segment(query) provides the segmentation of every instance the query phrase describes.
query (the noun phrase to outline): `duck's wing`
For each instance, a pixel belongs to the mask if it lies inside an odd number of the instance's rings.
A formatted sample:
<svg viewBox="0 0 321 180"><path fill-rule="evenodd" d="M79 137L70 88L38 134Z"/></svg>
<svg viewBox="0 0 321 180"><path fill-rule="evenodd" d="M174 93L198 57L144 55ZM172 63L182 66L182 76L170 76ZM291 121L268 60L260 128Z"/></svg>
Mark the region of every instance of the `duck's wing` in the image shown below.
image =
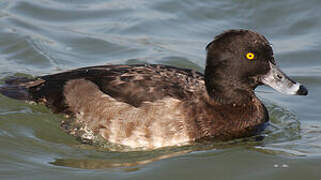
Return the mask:
<svg viewBox="0 0 321 180"><path fill-rule="evenodd" d="M141 102L148 101L152 102L167 97L171 97L179 99L189 99L205 89L203 75L195 71L168 66L160 65L138 65L126 66L121 65L117 66L113 66L105 70L106 75L102 75L102 78L86 78L95 83L105 93L120 101L125 102L136 107L140 106Z"/></svg>
<svg viewBox="0 0 321 180"><path fill-rule="evenodd" d="M56 112L63 112L67 110L67 106L65 102L64 93L69 89L65 89L65 85L68 81L76 79L84 79L93 82L104 93L121 102L124 102L133 106L138 107L145 101L153 102L166 97L171 97L180 100L188 100L198 96L205 91L203 76L202 74L191 70L185 69L162 65L107 65L103 66L97 66L82 68L57 74L42 76L33 81L25 82L23 88L28 89L29 99L38 102L42 102L51 108ZM92 96L92 94L87 94L86 92L82 92L83 96Z"/></svg>

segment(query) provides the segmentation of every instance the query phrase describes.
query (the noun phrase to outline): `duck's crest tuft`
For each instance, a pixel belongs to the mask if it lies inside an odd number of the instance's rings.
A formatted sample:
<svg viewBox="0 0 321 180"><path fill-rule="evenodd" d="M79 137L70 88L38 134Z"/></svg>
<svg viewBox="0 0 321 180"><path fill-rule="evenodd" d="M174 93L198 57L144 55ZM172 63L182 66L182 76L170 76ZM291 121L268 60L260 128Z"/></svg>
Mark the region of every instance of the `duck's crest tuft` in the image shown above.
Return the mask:
<svg viewBox="0 0 321 180"><path fill-rule="evenodd" d="M206 49L207 51L209 47L215 42L225 38L229 36L233 36L241 34L250 31L246 29L230 29L232 30L227 30L220 34L214 37L214 40L209 43L206 47Z"/></svg>

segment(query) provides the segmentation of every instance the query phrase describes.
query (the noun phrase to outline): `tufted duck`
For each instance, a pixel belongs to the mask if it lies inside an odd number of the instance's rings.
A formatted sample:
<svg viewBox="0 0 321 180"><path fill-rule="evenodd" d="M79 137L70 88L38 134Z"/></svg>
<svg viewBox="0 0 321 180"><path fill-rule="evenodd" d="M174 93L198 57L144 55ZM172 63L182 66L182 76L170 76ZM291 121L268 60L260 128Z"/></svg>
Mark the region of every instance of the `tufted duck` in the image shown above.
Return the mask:
<svg viewBox="0 0 321 180"><path fill-rule="evenodd" d="M260 100L255 96L254 89L259 85L265 84L285 94L307 95L308 91L305 87L287 77L276 65L270 44L264 36L249 30L229 30L219 35L206 47L207 53L206 67L204 74L191 70L163 65L146 64L142 65L108 65L87 67L56 74L41 76L34 79L22 78L8 79L4 85L0 88L0 92L6 96L45 104L55 112L70 115L70 119L62 123L62 127L71 134L80 138L85 142L91 142L98 137L109 143L126 146L130 148L153 149L168 146L186 145L196 141L204 139L227 140L255 135L263 129L264 125L269 119L267 110Z"/></svg>

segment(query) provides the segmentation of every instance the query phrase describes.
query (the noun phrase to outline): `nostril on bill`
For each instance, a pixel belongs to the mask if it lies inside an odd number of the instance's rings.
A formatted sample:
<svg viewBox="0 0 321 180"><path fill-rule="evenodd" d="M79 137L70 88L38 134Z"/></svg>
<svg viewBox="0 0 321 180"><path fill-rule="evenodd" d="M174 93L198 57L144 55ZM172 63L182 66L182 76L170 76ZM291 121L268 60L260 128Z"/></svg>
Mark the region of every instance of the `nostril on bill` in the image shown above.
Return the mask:
<svg viewBox="0 0 321 180"><path fill-rule="evenodd" d="M308 94L308 90L302 85L301 84L297 92L295 93L298 95L307 95Z"/></svg>
<svg viewBox="0 0 321 180"><path fill-rule="evenodd" d="M275 76L280 80L282 80L282 76L278 74Z"/></svg>

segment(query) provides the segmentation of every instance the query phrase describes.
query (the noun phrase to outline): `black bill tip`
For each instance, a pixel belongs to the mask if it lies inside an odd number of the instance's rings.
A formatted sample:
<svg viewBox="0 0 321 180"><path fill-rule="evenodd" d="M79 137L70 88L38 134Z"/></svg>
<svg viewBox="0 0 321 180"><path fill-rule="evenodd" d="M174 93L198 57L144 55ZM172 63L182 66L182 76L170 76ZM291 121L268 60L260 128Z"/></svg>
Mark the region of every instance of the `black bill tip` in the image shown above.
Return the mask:
<svg viewBox="0 0 321 180"><path fill-rule="evenodd" d="M298 95L304 95L304 96L308 94L308 90L302 85L301 84L297 92L295 93Z"/></svg>

